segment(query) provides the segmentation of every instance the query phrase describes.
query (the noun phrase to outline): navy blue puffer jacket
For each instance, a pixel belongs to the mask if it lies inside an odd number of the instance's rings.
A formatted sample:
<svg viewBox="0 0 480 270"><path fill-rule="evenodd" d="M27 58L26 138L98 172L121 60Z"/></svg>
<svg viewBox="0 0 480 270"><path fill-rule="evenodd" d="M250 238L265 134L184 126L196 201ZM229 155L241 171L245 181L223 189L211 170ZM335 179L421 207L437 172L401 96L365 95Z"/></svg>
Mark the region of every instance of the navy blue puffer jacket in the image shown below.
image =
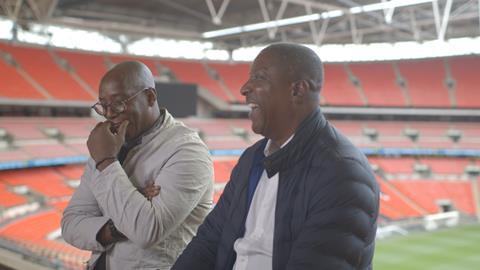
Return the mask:
<svg viewBox="0 0 480 270"><path fill-rule="evenodd" d="M283 148L262 160L263 165L269 176L279 173L279 182L275 218L274 244L272 261L274 270L329 269L335 270L346 269L372 269L377 218L379 210L379 189L366 157L354 145L326 120L319 108L309 116L298 128L293 139ZM232 269L236 256L233 247L235 240L243 236L245 229L245 222L248 211L247 207L248 187L250 172L255 160L262 154L266 139L263 139L245 151L232 173L231 178L218 203L200 227L197 234L179 258L172 269L177 270L217 270Z"/></svg>

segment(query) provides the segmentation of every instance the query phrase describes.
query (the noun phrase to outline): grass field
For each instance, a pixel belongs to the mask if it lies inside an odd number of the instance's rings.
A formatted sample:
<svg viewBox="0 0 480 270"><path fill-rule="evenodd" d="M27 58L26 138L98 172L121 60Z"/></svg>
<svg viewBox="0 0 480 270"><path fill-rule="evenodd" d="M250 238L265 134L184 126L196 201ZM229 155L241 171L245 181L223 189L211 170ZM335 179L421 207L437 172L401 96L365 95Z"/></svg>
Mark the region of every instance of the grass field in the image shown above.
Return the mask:
<svg viewBox="0 0 480 270"><path fill-rule="evenodd" d="M432 232L423 232L413 233L407 236L397 236L377 241L376 251L374 259L374 270L480 270L480 225L474 226L466 226Z"/></svg>

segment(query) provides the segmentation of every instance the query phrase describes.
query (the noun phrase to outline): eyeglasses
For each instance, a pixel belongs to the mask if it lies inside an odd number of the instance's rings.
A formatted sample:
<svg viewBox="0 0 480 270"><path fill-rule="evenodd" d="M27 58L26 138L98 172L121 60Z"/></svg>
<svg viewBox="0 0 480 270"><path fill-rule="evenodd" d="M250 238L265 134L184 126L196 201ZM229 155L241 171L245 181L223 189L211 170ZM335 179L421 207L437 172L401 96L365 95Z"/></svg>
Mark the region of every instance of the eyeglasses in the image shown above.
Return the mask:
<svg viewBox="0 0 480 270"><path fill-rule="evenodd" d="M116 101L109 104L104 104L100 102L95 103L91 108L94 109L96 113L100 115L105 117L107 113L107 109L110 108L113 113L118 114L125 112L127 108L127 103L132 100L141 93L152 88L146 88L140 91L139 91L133 95L121 101Z"/></svg>

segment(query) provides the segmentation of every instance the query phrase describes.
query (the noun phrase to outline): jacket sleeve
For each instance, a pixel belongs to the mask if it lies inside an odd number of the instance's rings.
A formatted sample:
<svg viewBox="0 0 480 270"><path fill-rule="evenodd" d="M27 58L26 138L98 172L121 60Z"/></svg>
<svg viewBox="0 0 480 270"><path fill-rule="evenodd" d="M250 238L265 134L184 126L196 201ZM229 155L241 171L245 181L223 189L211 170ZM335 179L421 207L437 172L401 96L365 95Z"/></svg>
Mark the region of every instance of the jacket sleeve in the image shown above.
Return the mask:
<svg viewBox="0 0 480 270"><path fill-rule="evenodd" d="M101 211L93 194L87 185L88 180L91 176L91 161L87 165L79 186L76 190L64 212L61 222L62 231L62 235L65 241L74 246L81 249L93 251L103 251L106 249L95 239L98 232L108 220L110 218L103 216Z"/></svg>
<svg viewBox="0 0 480 270"><path fill-rule="evenodd" d="M373 174L356 160L348 159L344 159L334 162L333 169L318 173L315 183L318 184L312 191L306 220L298 236L293 243L289 260L286 269L292 270L297 269L336 269L366 269L370 266L372 250L373 249L376 230L376 219L378 215L379 201L379 191Z"/></svg>
<svg viewBox="0 0 480 270"><path fill-rule="evenodd" d="M210 270L215 269L216 257L219 246L224 224L226 221L228 209L230 208L231 203L235 189L235 180L238 170L238 165L236 165L232 171L230 180L225 187L223 192L214 208L208 215L203 223L199 228L197 234L187 246L183 252L179 257L172 268L172 270L189 270L193 269L200 270Z"/></svg>
<svg viewBox="0 0 480 270"><path fill-rule="evenodd" d="M111 218L117 229L121 232L130 240L142 248L147 248L157 243L166 237L174 229L182 223L197 205L209 187L213 186L213 166L206 147L198 143L187 143L179 146L176 151L156 176L155 183L161 187L160 194L149 201L141 194L128 178L118 161L111 164L101 172L97 172L99 176L88 182L93 193L104 213ZM196 217L200 222L203 217Z"/></svg>

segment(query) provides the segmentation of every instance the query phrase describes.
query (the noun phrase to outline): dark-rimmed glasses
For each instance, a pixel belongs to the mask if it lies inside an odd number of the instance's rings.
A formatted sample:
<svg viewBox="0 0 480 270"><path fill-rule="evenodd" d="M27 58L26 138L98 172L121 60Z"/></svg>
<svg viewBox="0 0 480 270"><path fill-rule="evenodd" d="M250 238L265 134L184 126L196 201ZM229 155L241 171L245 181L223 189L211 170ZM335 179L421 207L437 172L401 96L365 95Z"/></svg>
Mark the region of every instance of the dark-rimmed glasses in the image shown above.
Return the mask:
<svg viewBox="0 0 480 270"><path fill-rule="evenodd" d="M100 102L95 103L91 108L95 110L96 113L100 115L105 117L107 112L107 109L110 108L113 113L118 114L125 112L127 108L127 103L132 100L141 93L152 88L146 88L125 99L120 101L115 101L109 104L104 104Z"/></svg>

